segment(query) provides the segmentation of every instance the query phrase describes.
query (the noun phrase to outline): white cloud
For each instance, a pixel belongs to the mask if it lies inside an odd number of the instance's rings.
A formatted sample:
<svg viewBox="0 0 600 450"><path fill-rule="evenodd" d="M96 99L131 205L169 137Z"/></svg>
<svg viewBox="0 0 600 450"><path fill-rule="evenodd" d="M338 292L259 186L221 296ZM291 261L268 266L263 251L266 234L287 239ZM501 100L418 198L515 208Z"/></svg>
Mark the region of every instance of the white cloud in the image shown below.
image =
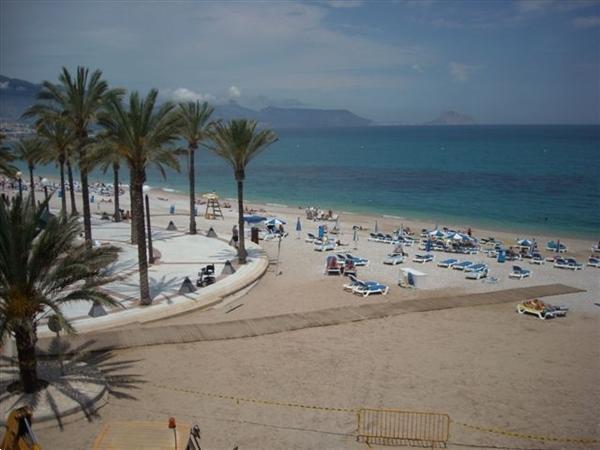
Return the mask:
<svg viewBox="0 0 600 450"><path fill-rule="evenodd" d="M174 90L164 90L163 94L172 101L179 102L197 101L204 102L213 102L217 99L213 95L209 94L202 94L186 88L178 88Z"/></svg>
<svg viewBox="0 0 600 450"><path fill-rule="evenodd" d="M241 95L241 90L237 87L233 85L229 87L228 92L230 99L235 99L240 97Z"/></svg>
<svg viewBox="0 0 600 450"><path fill-rule="evenodd" d="M6 82L0 82L0 89L3 90L8 89L9 85L9 81L4 81Z"/></svg>
<svg viewBox="0 0 600 450"><path fill-rule="evenodd" d="M451 75L455 81L463 82L468 81L473 72L481 68L481 66L473 65L469 65L461 63L455 62L450 62L448 67Z"/></svg>
<svg viewBox="0 0 600 450"><path fill-rule="evenodd" d="M572 20L573 25L577 28L584 29L596 27L600 27L600 16L596 15L597 16L578 17Z"/></svg>
<svg viewBox="0 0 600 450"><path fill-rule="evenodd" d="M335 8L353 8L362 6L365 3L361 0L329 0L325 2L328 6Z"/></svg>

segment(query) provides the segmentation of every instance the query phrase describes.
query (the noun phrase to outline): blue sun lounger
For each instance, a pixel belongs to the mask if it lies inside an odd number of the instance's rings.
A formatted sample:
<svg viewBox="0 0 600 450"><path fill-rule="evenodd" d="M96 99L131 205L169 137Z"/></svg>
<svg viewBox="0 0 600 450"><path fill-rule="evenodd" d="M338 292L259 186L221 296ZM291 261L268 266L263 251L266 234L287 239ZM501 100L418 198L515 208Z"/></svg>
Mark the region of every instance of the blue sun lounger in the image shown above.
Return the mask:
<svg viewBox="0 0 600 450"><path fill-rule="evenodd" d="M456 270L464 270L469 267L473 265L474 265L474 263L470 261L463 261L453 265L452 268Z"/></svg>
<svg viewBox="0 0 600 450"><path fill-rule="evenodd" d="M460 262L458 259L457 259L452 258L448 259L438 262L437 266L439 267L446 268L451 268L456 264Z"/></svg>
<svg viewBox="0 0 600 450"><path fill-rule="evenodd" d="M513 266L508 278L512 278L521 279L529 277L531 274L530 270L524 269L519 266Z"/></svg>

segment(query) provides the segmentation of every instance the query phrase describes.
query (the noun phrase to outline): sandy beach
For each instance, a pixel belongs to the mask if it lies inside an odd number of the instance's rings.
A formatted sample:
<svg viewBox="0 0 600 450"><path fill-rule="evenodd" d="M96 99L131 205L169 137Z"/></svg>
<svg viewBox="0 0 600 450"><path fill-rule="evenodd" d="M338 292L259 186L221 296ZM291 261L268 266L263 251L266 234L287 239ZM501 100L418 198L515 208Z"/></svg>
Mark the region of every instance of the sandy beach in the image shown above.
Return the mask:
<svg viewBox="0 0 600 450"><path fill-rule="evenodd" d="M381 264L391 246L366 240L376 221L380 231L391 232L403 224L417 233L434 225L402 218L348 214L339 211L342 249L370 260L368 267L359 267L359 278L372 279L390 285L389 295L364 298L342 291L343 277L323 275L327 253L316 252L304 239L307 232L315 232L319 222L306 221L304 209L271 204L260 205L249 202L247 207L287 220L288 237L280 241L260 241L272 261L269 270L254 286L211 309L197 311L151 323L145 327L218 322L371 303L401 302L421 298L442 298L449 295L496 291L518 287L560 283L585 290L581 293L550 297L546 301L570 307L567 317L544 321L515 313L515 304L455 308L242 339L146 347L114 351L105 357L104 367L115 382L108 402L90 422L85 419L36 431L44 449L89 449L106 420L166 420L170 415L185 423L198 423L202 430L202 449L251 449L339 449L366 448L355 439L356 414L219 398L216 394L245 399L349 409L365 407L448 413L452 420L449 448L597 448L600 435L600 328L599 269L587 267L580 271L560 270L547 263L541 267L519 262L534 273L525 280L508 279L512 263L500 264L480 253L469 259L488 263L497 283L481 280L466 280L462 272L409 262L394 267ZM171 219L181 231L188 227L187 196L155 189L150 192L153 228L164 229ZM493 236L509 244L520 238L534 238L541 244L557 238L569 247L567 255L585 263L596 240L560 236L530 235L478 229L467 223L447 223L439 225L462 230L472 227L475 237ZM224 220L208 220L203 217L204 205L199 206L198 228L202 233L212 226L219 236L228 238L237 219L236 202L228 198L233 208L223 209ZM432 289L403 290L397 284L401 267L410 267L427 272ZM596 438L596 443L524 439L510 436L508 432L560 438L577 437ZM92 213L112 212L112 204L95 198ZM354 225L362 227L356 247L352 239ZM299 239L295 230L296 218L301 217L302 231ZM129 209L129 195L121 195L122 209ZM466 425L495 429L496 433L478 431ZM410 258L419 252L416 246L407 248ZM451 256L436 252L436 262ZM52 198L52 207L59 208L58 198ZM173 204L176 214L168 213Z"/></svg>

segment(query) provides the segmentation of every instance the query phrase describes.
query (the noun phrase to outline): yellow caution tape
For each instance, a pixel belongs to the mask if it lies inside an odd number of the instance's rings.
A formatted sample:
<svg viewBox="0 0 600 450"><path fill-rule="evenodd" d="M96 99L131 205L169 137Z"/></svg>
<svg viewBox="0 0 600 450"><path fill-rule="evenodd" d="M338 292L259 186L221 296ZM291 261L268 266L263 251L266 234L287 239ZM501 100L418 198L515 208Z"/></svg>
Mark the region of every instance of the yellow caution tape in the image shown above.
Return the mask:
<svg viewBox="0 0 600 450"><path fill-rule="evenodd" d="M545 436L514 432L506 430L483 427L477 426L455 421L452 421L456 424L468 428L490 433L508 436L518 438L539 441L584 444L596 444L600 443L600 439L588 438L558 437Z"/></svg>
<svg viewBox="0 0 600 450"><path fill-rule="evenodd" d="M153 386L162 389L215 398L234 401L237 403L243 402L275 406L288 407L314 410L349 413L358 413L359 409L353 408L329 407L314 405L307 405L296 403L283 402L268 400L240 397L229 395L199 391L195 390L169 386L161 384L150 383ZM590 438L558 437L545 436L514 432L506 430L492 428L482 427L461 422L453 421L456 424L464 427L484 432L502 435L517 438L538 441L583 444L600 444L600 439Z"/></svg>
<svg viewBox="0 0 600 450"><path fill-rule="evenodd" d="M243 402L268 405L307 409L327 411L351 413L357 413L358 409L345 408L329 407L313 405L307 405L295 403L283 402L250 398L239 397L228 395L205 392L157 384L152 383L153 386L163 389L177 391L185 393L235 401L238 403Z"/></svg>

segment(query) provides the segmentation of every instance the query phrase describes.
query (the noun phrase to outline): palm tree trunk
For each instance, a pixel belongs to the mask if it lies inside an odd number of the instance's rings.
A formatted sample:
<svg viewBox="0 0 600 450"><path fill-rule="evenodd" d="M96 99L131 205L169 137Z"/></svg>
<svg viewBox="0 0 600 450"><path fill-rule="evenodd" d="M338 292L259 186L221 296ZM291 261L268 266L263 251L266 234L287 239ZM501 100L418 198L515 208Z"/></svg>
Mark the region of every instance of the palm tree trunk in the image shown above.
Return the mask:
<svg viewBox="0 0 600 450"><path fill-rule="evenodd" d="M134 208L134 197L133 190L132 177L130 173L130 186L129 190L130 196L131 218L131 244L134 245L137 243L137 235L136 231L137 227L136 221L137 219L135 215L133 214Z"/></svg>
<svg viewBox="0 0 600 450"><path fill-rule="evenodd" d="M33 164L29 164L28 166L30 177L31 202L34 209L36 204L35 199L35 185L33 172L34 168Z"/></svg>
<svg viewBox="0 0 600 450"><path fill-rule="evenodd" d="M114 178L113 182L114 198L114 205L115 209L114 216L115 222L120 222L121 218L119 200L119 164L115 163L113 165Z"/></svg>
<svg viewBox="0 0 600 450"><path fill-rule="evenodd" d="M22 387L25 393L33 393L38 389L37 364L35 349L37 339L35 326L31 321L26 321L14 331L17 348L20 379Z"/></svg>
<svg viewBox="0 0 600 450"><path fill-rule="evenodd" d="M195 150L193 146L190 146L188 150L188 156L189 154L188 163L188 167L190 190L190 217L189 234L196 234L197 230L195 218L195 166L194 168L195 160Z"/></svg>
<svg viewBox="0 0 600 450"><path fill-rule="evenodd" d="M62 160L59 160L60 174L60 178L61 200L61 216L66 217L67 204L66 201L65 181L64 164L64 160L60 159Z"/></svg>
<svg viewBox="0 0 600 450"><path fill-rule="evenodd" d="M83 213L84 236L87 244L91 245L92 241L91 220L91 215L89 197L88 174L87 169L80 165L81 185L82 191Z"/></svg>
<svg viewBox="0 0 600 450"><path fill-rule="evenodd" d="M247 252L245 248L244 218L243 217L244 212L243 201L243 179L237 179L238 206L238 219L239 237L238 254L239 264L245 264L246 262Z"/></svg>
<svg viewBox="0 0 600 450"><path fill-rule="evenodd" d="M68 181L70 190L71 216L75 216L79 214L78 213L76 205L74 187L74 183L72 171L72 167L69 160L67 160L67 169Z"/></svg>
<svg viewBox="0 0 600 450"><path fill-rule="evenodd" d="M138 256L140 283L140 303L144 305L149 305L153 302L150 296L148 277L148 265L147 258L146 239L144 223L143 190L143 184L145 180L145 172L143 168L142 170L132 170L131 177L132 211L132 216L135 221L135 229L137 238Z"/></svg>

